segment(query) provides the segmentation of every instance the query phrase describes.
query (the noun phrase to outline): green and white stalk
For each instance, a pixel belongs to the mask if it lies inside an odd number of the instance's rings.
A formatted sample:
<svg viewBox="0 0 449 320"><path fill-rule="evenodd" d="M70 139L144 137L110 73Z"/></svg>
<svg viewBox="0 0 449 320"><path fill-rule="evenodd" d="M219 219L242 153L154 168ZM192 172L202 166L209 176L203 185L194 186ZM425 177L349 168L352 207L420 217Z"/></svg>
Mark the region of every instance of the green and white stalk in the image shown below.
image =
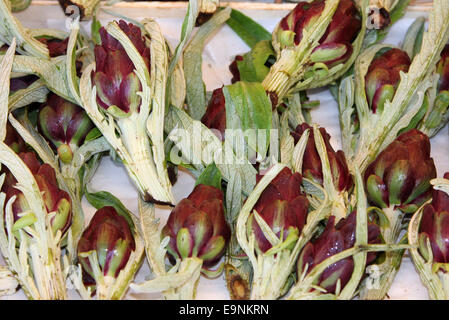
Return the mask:
<svg viewBox="0 0 449 320"><path fill-rule="evenodd" d="M142 58L127 36L114 21L106 27L107 32L121 43L136 68L136 74L140 81L142 89L140 95L142 99L140 110L134 110L130 115L126 115L117 108L111 108L105 111L96 102L96 87L91 84L91 73L95 68L94 63L88 66L83 73L80 82L80 96L83 107L91 119L121 159L127 171L140 193L146 200L173 204L174 200L165 164L165 160L163 140L163 120L165 112L165 90L167 66L167 51L162 33L154 21L147 20L144 25L151 38L151 77Z"/></svg>

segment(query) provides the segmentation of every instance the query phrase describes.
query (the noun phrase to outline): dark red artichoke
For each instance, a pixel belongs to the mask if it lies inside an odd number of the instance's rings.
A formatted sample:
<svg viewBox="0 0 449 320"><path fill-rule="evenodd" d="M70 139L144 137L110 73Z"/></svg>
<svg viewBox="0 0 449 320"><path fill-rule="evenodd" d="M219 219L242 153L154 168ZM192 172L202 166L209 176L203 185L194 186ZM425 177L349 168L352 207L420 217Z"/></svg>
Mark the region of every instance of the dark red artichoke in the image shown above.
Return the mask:
<svg viewBox="0 0 449 320"><path fill-rule="evenodd" d="M201 121L204 125L210 129L216 129L220 134L220 138L223 139L226 127L226 117L225 98L223 92L223 88L219 88L214 90L210 99L205 113L201 119Z"/></svg>
<svg viewBox="0 0 449 320"><path fill-rule="evenodd" d="M106 29L103 26L99 31L101 39L101 45L96 45L94 51L95 55L96 69L93 73L93 82L97 89L97 103L106 110L113 106L122 112L126 114L140 107L141 99L136 93L141 91L141 85L137 76L134 71L135 67L122 45L117 40L107 33ZM128 36L130 40L142 57L148 69L150 65L150 50L147 44L148 39L141 34L141 29L133 24L120 20L118 25L123 32Z"/></svg>
<svg viewBox="0 0 449 320"><path fill-rule="evenodd" d="M123 216L119 215L115 209L110 206L106 206L96 211L88 226L84 231L78 243L78 257L83 269L90 277L95 278L88 258L80 255L86 252L94 251L97 256L100 269L104 275L116 278L121 270L125 267L129 259L131 252L135 250L135 242L133 234L127 221Z"/></svg>
<svg viewBox="0 0 449 320"><path fill-rule="evenodd" d="M285 240L291 231L301 233L306 221L309 203L301 188L302 177L300 173L292 173L289 168L284 168L270 183L265 189L258 200L253 209L259 214L278 237L280 237L282 231L283 239L280 240ZM256 220L252 218L252 227L255 234L257 246L263 252L269 250L272 246L263 233Z"/></svg>
<svg viewBox="0 0 449 320"><path fill-rule="evenodd" d="M345 250L352 248L354 246L356 238L356 212L354 211L345 219L341 219L335 226L335 216L332 216L328 219L326 227L319 237L312 241L307 243L301 252L297 264L297 274L299 278L302 275L307 265L308 265L306 274L310 273L314 267L318 265L326 259ZM338 279L340 279L341 289L345 286L351 278L354 267L354 262L352 257L348 257L337 262L326 268L319 278L317 285L323 288L329 293L335 293ZM380 242L380 231L379 226L373 223L368 223L368 243L372 244ZM367 253L367 264L372 263L376 257L376 253Z"/></svg>
<svg viewBox="0 0 449 320"><path fill-rule="evenodd" d="M433 190L432 195L432 202L424 206L419 232L419 248L420 252L427 261L430 256L427 247L427 239L429 239L431 247L434 263L449 263L449 195L442 191L437 190ZM449 173L445 173L444 178L449 180ZM443 267L441 270L446 271Z"/></svg>
<svg viewBox="0 0 449 320"><path fill-rule="evenodd" d="M168 250L169 256L172 261L176 259L183 259L189 257L197 257L203 260L203 267L208 268L216 264L224 254L231 235L230 228L225 219L223 201L223 192L219 189L208 185L198 184L188 197L180 201L172 211L165 226L162 231L161 237L164 238L168 236L170 239Z"/></svg>
<svg viewBox="0 0 449 320"><path fill-rule="evenodd" d="M391 144L386 147L368 167L364 175L368 199L373 204L381 208L386 208L392 206L401 210L406 213L412 213L416 211L418 207L430 198L431 194L430 180L436 177L436 170L434 162L430 155L430 142L428 137L417 129L413 129L398 136Z"/></svg>
<svg viewBox="0 0 449 320"><path fill-rule="evenodd" d="M306 123L301 123L291 134L294 139L295 144L297 143L304 132L309 128L309 136L303 158L302 175L307 178L314 181L322 186L323 180L323 176L321 160L315 145L314 133L312 127ZM342 191L347 191L352 187L353 183L352 178L349 171L344 153L340 150L335 152L330 143L330 136L324 128L319 128L320 132L323 138L326 148L334 184L337 190Z"/></svg>
<svg viewBox="0 0 449 320"><path fill-rule="evenodd" d="M66 163L70 163L73 157L73 153L84 141L87 135L94 127L92 122L84 110L80 107L64 99L53 93L50 93L46 101L40 108L38 116L38 127L43 136L49 140L51 145L57 152L61 160Z"/></svg>
<svg viewBox="0 0 449 320"><path fill-rule="evenodd" d="M27 165L34 177L42 194L45 205L48 213L57 212L51 221L51 226L54 233L58 230L61 230L63 236L71 225L72 217L71 200L67 192L59 188L54 169L48 164L41 164L37 158L34 152L21 152L19 155L23 162ZM15 221L19 220L19 214L29 209L26 199L22 192L16 188L17 181L9 170L3 169L6 174L4 183L1 190L6 194L6 202L12 197L16 195L16 199L12 205L12 209Z"/></svg>
<svg viewBox="0 0 449 320"><path fill-rule="evenodd" d="M357 36L361 28L361 20L356 4L351 0L341 0L328 27L311 56L312 62L319 62L324 63L329 67L345 62L351 55L353 51L352 43ZM303 35L303 30L309 25L320 18L322 12L325 6L325 0L315 0L311 2L299 2L295 8L285 17L280 22L278 33L278 39L281 39L281 45L287 46L298 45L302 39Z"/></svg>
<svg viewBox="0 0 449 320"><path fill-rule="evenodd" d="M372 61L365 76L365 90L369 106L374 114L378 110L382 111L387 100L392 100L400 80L400 71L407 72L411 63L411 60L406 52L396 48L392 48L376 56Z"/></svg>

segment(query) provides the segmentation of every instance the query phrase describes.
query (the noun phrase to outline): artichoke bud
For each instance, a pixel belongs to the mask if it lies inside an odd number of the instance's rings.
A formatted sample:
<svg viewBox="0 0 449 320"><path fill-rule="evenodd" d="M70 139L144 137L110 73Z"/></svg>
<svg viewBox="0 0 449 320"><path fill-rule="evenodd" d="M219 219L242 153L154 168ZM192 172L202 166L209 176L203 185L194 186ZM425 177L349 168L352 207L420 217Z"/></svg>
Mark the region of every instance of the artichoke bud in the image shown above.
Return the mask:
<svg viewBox="0 0 449 320"><path fill-rule="evenodd" d="M357 8L355 4L352 0L341 0L326 31L319 41L319 45L312 54L311 59L312 63L321 62L330 67L346 62L352 54L353 50L352 43L357 36L361 28L361 19ZM308 29L320 18L325 6L325 1L321 0L316 0L309 2L299 2L297 6L285 17L281 21L277 30L276 39L279 43L281 49L288 47L297 46L302 40L304 31Z"/></svg>
<svg viewBox="0 0 449 320"><path fill-rule="evenodd" d="M38 118L38 126L39 130L57 152L61 160L65 163L70 163L76 150L84 141L89 132L95 127L84 110L80 107L64 99L53 93L50 93L47 99L47 102L42 105L39 111Z"/></svg>
<svg viewBox="0 0 449 320"><path fill-rule="evenodd" d="M294 139L295 144L297 143L304 132L309 128L309 136L304 153L302 171L303 176L319 184L323 184L323 176L321 159L316 148L314 133L311 126L306 123L301 123L291 134ZM319 128L320 132L325 144L327 154L330 166L332 176L335 188L339 191L347 191L352 187L353 183L344 153L340 150L335 152L330 142L330 136L324 128Z"/></svg>
<svg viewBox="0 0 449 320"><path fill-rule="evenodd" d="M430 180L436 177L436 169L433 160L430 156L430 142L428 137L424 134L416 129L412 129L400 135L382 151L372 163L367 168L364 175L366 188L369 201L373 204L379 207L384 208L392 206L401 210L407 213L412 213L421 205L430 198Z"/></svg>
<svg viewBox="0 0 449 320"><path fill-rule="evenodd" d="M103 27L99 30L101 41L101 45L96 45L94 50L96 66L96 70L92 74L93 83L97 89L97 103L115 117L122 118L131 114L139 110L141 102L141 97L137 94L141 89L141 84L135 72L135 66L127 54L123 46L117 40L107 33L106 29ZM147 44L149 39L141 34L141 29L133 24L121 20L117 23L120 28L128 37L141 56L148 70L150 70L150 49Z"/></svg>
<svg viewBox="0 0 449 320"><path fill-rule="evenodd" d="M431 253L433 257L433 262L436 267L444 272L446 272L448 268L449 258L449 196L444 191L434 190L432 192L433 197L432 202L424 206L419 231L419 252L427 262L428 261ZM443 176L447 179L449 178L449 173L447 173ZM430 244L430 249L428 246L428 241Z"/></svg>
<svg viewBox="0 0 449 320"><path fill-rule="evenodd" d="M162 238L166 237L170 238L169 244L167 252L171 261L175 260L179 258L184 259L190 257L197 257L203 260L203 267L208 268L216 264L224 254L230 238L230 228L225 219L223 202L224 196L221 190L212 186L202 184L198 184L187 198L181 200L178 204L172 211L165 226L162 231Z"/></svg>
<svg viewBox="0 0 449 320"><path fill-rule="evenodd" d="M378 111L382 112L386 101L389 100L391 101L395 93L400 81L400 72L407 72L411 63L411 61L408 55L405 51L396 48L392 48L380 53L372 60L365 77L365 89L368 104L374 114Z"/></svg>
<svg viewBox="0 0 449 320"><path fill-rule="evenodd" d="M262 193L257 202L253 208L267 224L281 241L285 241L289 238L289 234L293 232L299 234L305 225L307 216L309 203L305 195L301 190L302 175L298 173L292 173L289 168L284 168L270 183ZM252 216L252 222L250 227L255 235L257 248L262 252L266 252L273 247L265 236L256 219Z"/></svg>
<svg viewBox="0 0 449 320"><path fill-rule="evenodd" d="M131 229L126 219L117 213L116 209L110 206L106 206L96 211L88 226L84 231L78 243L78 258L84 271L91 277L95 279L89 259L85 253L93 252L97 256L99 267L104 276L108 276L116 278L121 270L125 267L128 262L131 252L135 250L135 240Z"/></svg>
<svg viewBox="0 0 449 320"><path fill-rule="evenodd" d="M34 177L42 194L45 206L48 213L55 213L50 222L52 230L55 234L59 229L63 236L70 226L72 221L72 213L71 200L67 192L59 188L54 169L49 164L40 164L34 152L22 152L19 155L23 162L27 165ZM29 208L27 201L22 192L16 188L17 181L9 170L4 168L6 174L5 181L2 187L2 192L6 193L6 202L13 196L16 196L16 199L12 205L12 209L15 223L20 220L21 222L15 226L16 228L24 222L23 217L20 215L30 209Z"/></svg>
<svg viewBox="0 0 449 320"><path fill-rule="evenodd" d="M341 219L335 226L335 216L329 217L324 231L315 239L307 243L301 251L297 264L297 277L301 277L304 273L309 274L315 267L328 258L343 251L353 247L356 239L356 212L354 211L346 218ZM351 277L354 269L354 262L352 256L338 261L327 267L319 277L317 285L326 290L327 293L335 293L338 281L339 279L342 289L347 284ZM379 226L373 223L369 223L368 228L368 243L372 244L380 242L380 230ZM372 263L376 257L376 253L369 253L367 256L367 264Z"/></svg>

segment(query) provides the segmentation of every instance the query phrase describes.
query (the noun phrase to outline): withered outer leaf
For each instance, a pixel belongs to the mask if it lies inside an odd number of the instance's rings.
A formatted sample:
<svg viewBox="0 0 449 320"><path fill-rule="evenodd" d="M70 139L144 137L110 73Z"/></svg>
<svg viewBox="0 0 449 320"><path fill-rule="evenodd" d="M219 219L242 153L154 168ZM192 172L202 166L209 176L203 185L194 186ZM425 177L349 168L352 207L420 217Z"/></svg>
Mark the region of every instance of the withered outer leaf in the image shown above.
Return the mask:
<svg viewBox="0 0 449 320"><path fill-rule="evenodd" d="M49 59L49 52L46 46L31 36L30 30L22 26L21 24L12 13L10 9L10 5L8 0L0 0L0 41L11 45L14 38L16 39L17 51L22 54L34 56L40 58Z"/></svg>

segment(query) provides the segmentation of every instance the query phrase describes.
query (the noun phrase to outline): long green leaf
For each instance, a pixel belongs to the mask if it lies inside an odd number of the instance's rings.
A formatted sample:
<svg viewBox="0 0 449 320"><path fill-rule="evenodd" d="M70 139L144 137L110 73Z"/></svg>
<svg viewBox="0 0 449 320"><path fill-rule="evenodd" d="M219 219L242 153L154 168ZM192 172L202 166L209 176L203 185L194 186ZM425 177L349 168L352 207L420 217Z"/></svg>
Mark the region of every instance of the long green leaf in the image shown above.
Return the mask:
<svg viewBox="0 0 449 320"><path fill-rule="evenodd" d="M227 22L228 26L251 48L252 48L259 42L263 40L271 40L272 36L270 32L269 32L259 24L249 17L245 15L241 12L232 8L230 19Z"/></svg>

